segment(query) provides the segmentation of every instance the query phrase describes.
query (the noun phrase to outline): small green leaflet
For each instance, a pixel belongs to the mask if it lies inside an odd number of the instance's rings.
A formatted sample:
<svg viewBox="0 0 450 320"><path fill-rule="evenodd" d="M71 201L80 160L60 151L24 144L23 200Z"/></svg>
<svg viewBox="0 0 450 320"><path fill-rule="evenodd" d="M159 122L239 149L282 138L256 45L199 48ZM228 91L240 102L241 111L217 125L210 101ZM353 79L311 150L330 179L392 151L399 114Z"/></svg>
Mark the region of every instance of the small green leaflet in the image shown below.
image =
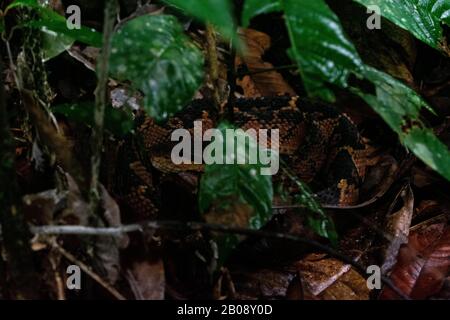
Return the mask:
<svg viewBox="0 0 450 320"><path fill-rule="evenodd" d="M41 4L36 0L16 0L7 7L5 14L12 9L19 7L27 7L32 8L38 11L40 16L38 20L29 21L24 25L40 29L44 29L47 33L50 31L56 33L60 38L64 37L65 39L62 44L63 45L68 43L67 37L84 43L95 47L101 47L102 43L102 38L101 33L89 28L82 26L81 29L69 29L67 26L67 22L65 18L57 13Z"/></svg>

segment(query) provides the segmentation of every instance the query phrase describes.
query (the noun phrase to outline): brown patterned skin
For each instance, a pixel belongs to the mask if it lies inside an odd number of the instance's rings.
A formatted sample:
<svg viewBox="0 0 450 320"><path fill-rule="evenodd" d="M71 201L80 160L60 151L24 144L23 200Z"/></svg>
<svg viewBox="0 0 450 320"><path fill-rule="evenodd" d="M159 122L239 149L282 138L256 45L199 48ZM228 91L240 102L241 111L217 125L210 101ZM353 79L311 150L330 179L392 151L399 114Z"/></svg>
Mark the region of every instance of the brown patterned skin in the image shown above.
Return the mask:
<svg viewBox="0 0 450 320"><path fill-rule="evenodd" d="M316 192L321 202L328 205L342 206L355 204L359 196L359 187L364 176L364 167L359 159L365 148L357 129L347 116L339 112L333 107L301 98L284 96L271 98L243 99L237 100L234 110L234 125L243 129L280 129L280 154L289 167L301 180L310 184ZM203 130L215 127L219 118L218 113L207 100L194 100L187 107L160 126L150 117L138 117L136 134L124 142L120 161L125 167L118 168L117 179L117 189L125 201L140 219L153 218L157 215L161 195L157 176L163 173L178 173L187 171L202 172L204 165L174 165L170 159L171 151L176 142L171 142L170 136L173 130L178 128L193 129L193 121L202 121ZM282 170L273 179L282 179Z"/></svg>

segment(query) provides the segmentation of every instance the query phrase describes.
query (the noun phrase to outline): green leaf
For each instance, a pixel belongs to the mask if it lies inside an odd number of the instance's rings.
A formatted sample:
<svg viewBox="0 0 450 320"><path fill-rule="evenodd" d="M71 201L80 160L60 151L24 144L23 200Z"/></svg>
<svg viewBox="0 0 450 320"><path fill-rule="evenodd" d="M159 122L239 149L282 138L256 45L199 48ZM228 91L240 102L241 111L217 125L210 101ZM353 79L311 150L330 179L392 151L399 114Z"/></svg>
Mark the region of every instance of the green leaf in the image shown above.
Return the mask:
<svg viewBox="0 0 450 320"><path fill-rule="evenodd" d="M88 45L96 47L102 47L102 35L95 30L83 26L79 29L69 29L67 26L67 22L65 18L53 11L49 9L44 8L40 10L40 14L41 18L36 21L31 21L29 25L33 27L52 31L57 33L57 34L72 38L74 40L79 41Z"/></svg>
<svg viewBox="0 0 450 320"><path fill-rule="evenodd" d="M402 124L405 119L412 119L417 120L419 117L419 113L422 107L428 104L413 90L391 76L381 71L367 66L365 73L365 77L375 85L377 103L372 103L370 104L383 118L391 127L396 128L397 133Z"/></svg>
<svg viewBox="0 0 450 320"><path fill-rule="evenodd" d="M292 45L290 52L291 57L297 62L306 88L309 94L313 96L318 96L325 100L334 100L334 94L325 84L330 83L342 88L346 88L349 75L354 73L359 75L363 73L364 65L354 46L347 38L338 18L331 10L323 0L279 0L285 13L285 19Z"/></svg>
<svg viewBox="0 0 450 320"><path fill-rule="evenodd" d="M424 106L430 108L426 102L413 90L392 77L382 72L367 66L366 71L366 77L376 85L376 95L366 94L354 89L352 90L364 99L384 120L399 136L401 141L419 158L425 163L450 181L450 153L448 149L434 134L430 129L426 128L420 119L419 111Z"/></svg>
<svg viewBox="0 0 450 320"><path fill-rule="evenodd" d="M433 47L440 50L445 51L449 54L448 49L444 44L445 42L441 25L442 21L450 26L450 1L446 0L403 0L399 1L393 0L354 0L365 6L378 5L381 11L381 15L388 19L397 25L411 32L415 37Z"/></svg>
<svg viewBox="0 0 450 320"><path fill-rule="evenodd" d="M43 44L42 49L45 62L57 56L67 50L73 45L74 41L73 39L62 34L56 33L47 29L42 30L43 34Z"/></svg>
<svg viewBox="0 0 450 320"><path fill-rule="evenodd" d="M47 33L51 32L55 32L58 36L68 38L96 47L102 47L102 35L95 30L83 26L79 29L69 29L67 26L67 22L65 18L57 13L41 4L36 0L16 0L7 7L5 13L14 8L23 6L35 9L39 12L39 19L37 20L29 21L24 25L42 30ZM67 44L69 40L62 42Z"/></svg>
<svg viewBox="0 0 450 320"><path fill-rule="evenodd" d="M203 79L203 57L201 51L191 43L175 17L164 15L158 16L143 16L132 20L119 29L113 37L110 61L110 70L111 74L121 80L130 80L136 89L140 90L145 94L144 107L148 114L158 120L163 120L172 114L180 110L190 101L201 84Z"/></svg>
<svg viewBox="0 0 450 320"><path fill-rule="evenodd" d="M16 0L6 7L5 11L5 15L10 10L14 8L24 6L34 8L41 8L42 6L39 2L38 0Z"/></svg>
<svg viewBox="0 0 450 320"><path fill-rule="evenodd" d="M283 170L290 180L296 184L299 193L294 196L294 202L300 206L299 213L307 215L307 222L310 228L319 235L330 240L331 243L335 246L337 245L338 235L333 221L329 215L327 215L308 186L304 183L296 176L289 171L285 164L283 164ZM285 192L283 185L280 185L282 194Z"/></svg>
<svg viewBox="0 0 450 320"><path fill-rule="evenodd" d="M450 152L445 144L442 143L435 135L431 129L415 126L406 132L405 133L403 139L404 144L417 156L425 163L450 181Z"/></svg>
<svg viewBox="0 0 450 320"><path fill-rule="evenodd" d="M281 11L282 8L280 2L277 0L246 0L244 4L242 16L242 25L247 28L252 18L258 15L265 14L278 11Z"/></svg>
<svg viewBox="0 0 450 320"><path fill-rule="evenodd" d="M223 139L213 141L209 147L214 146L224 151L223 159L236 159L240 154L246 158L245 164L214 164L206 165L200 184L199 197L199 207L201 212L205 214L208 222L224 223L245 228L260 229L272 217L272 206L273 194L272 177L268 175L261 175L262 166L258 160L255 164L250 164L250 154L257 154L259 148L256 141L242 130L237 130L234 135L227 134L227 129L233 128L226 124L221 124L218 128L222 134ZM217 240L219 247L219 262L223 262L231 251L239 242L239 238L234 235L221 235ZM234 150L227 150L226 145L235 145ZM272 152L273 161L279 156Z"/></svg>
<svg viewBox="0 0 450 320"><path fill-rule="evenodd" d="M123 137L133 129L134 123L131 112L127 112L121 109L116 109L112 107L107 107L105 110L105 129L111 133L119 137ZM69 119L92 127L95 125L94 116L94 104L90 102L84 103L64 104L52 107L52 111L56 114L60 114L63 115Z"/></svg>
<svg viewBox="0 0 450 320"><path fill-rule="evenodd" d="M216 26L223 36L230 39L235 39L235 24L232 12L231 2L228 0L164 0L164 1L177 7L188 13L190 15L204 22L208 22Z"/></svg>

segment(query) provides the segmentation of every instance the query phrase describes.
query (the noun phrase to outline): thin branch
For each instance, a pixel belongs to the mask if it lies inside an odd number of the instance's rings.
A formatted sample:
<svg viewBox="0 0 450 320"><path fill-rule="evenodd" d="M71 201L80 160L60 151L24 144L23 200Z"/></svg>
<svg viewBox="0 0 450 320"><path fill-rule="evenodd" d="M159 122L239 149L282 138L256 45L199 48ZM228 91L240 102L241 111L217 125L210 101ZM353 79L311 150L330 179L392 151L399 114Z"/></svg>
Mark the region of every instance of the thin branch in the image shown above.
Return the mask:
<svg viewBox="0 0 450 320"><path fill-rule="evenodd" d="M78 259L55 242L54 240L53 242L49 242L49 244L63 256L72 263L76 264L82 270L114 296L117 300L125 300L127 299L106 281L102 279L99 275L92 271L91 268Z"/></svg>
<svg viewBox="0 0 450 320"><path fill-rule="evenodd" d="M105 109L108 101L107 90L109 67L109 60L111 49L111 40L112 38L118 5L116 0L109 0L111 1L106 1L104 15L103 42L102 52L98 62L98 69L97 73L98 79L97 87L95 91L95 108L94 115L95 125L93 129L91 152L91 171L90 194L90 202L91 212L95 213L97 210L99 199L99 183L98 183L100 167L103 141L104 119Z"/></svg>
<svg viewBox="0 0 450 320"><path fill-rule="evenodd" d="M207 52L209 81L210 80L212 87L213 99L216 109L218 110L220 106L220 102L219 73L219 62L217 50L217 44L215 30L213 25L208 23L206 27Z"/></svg>
<svg viewBox="0 0 450 320"><path fill-rule="evenodd" d="M236 89L236 49L232 41L230 41L230 55L228 61L228 69L227 78L230 88L229 96L227 106L227 116L229 121L234 122L234 109L236 101L236 95L235 97Z"/></svg>
<svg viewBox="0 0 450 320"><path fill-rule="evenodd" d="M263 73L278 71L283 70L287 70L296 69L299 67L296 65L284 65L286 66L282 66L270 68L266 68L254 69L247 71L238 72L236 77L240 77L248 75L253 75Z"/></svg>
<svg viewBox="0 0 450 320"><path fill-rule="evenodd" d="M261 238L268 238L292 241L304 244L312 247L354 267L362 276L367 277L366 268L351 258L328 246L316 241L291 234L272 232L222 225L197 222L159 221L148 221L138 224L134 224L113 228L98 228L78 226L35 226L31 227L31 231L35 234L44 235L69 235L114 236L119 236L123 234L137 231L141 232L146 229L150 229L183 230L187 229L195 231L214 231L216 232L236 234ZM397 288L388 277L381 275L381 281L390 288L403 299L407 300L411 299Z"/></svg>

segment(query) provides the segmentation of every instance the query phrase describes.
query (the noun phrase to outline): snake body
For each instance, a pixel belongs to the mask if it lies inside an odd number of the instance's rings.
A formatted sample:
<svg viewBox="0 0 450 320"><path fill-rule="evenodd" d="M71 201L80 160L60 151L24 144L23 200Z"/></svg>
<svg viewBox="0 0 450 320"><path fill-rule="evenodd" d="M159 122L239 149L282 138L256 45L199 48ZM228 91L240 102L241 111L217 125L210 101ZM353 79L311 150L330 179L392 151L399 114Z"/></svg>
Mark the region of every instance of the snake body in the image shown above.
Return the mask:
<svg viewBox="0 0 450 320"><path fill-rule="evenodd" d="M357 128L347 116L331 106L298 97L281 96L272 98L238 99L234 106L234 126L244 129L279 129L280 143L280 154L291 170L298 178L314 187L321 202L330 205L342 206L355 204L359 196L359 189L364 177L364 166L361 157L365 147ZM178 128L193 130L195 121L201 121L204 131L217 126L219 119L219 113L208 100L195 100L161 125L148 116L137 116L135 133L126 139L120 153L122 166L117 173L117 188L123 201L141 218L155 218L160 208L161 191L158 178L163 173L178 173L186 171L202 172L204 165L174 165L169 158L175 142L171 142L171 133ZM282 175L281 170L277 175Z"/></svg>

